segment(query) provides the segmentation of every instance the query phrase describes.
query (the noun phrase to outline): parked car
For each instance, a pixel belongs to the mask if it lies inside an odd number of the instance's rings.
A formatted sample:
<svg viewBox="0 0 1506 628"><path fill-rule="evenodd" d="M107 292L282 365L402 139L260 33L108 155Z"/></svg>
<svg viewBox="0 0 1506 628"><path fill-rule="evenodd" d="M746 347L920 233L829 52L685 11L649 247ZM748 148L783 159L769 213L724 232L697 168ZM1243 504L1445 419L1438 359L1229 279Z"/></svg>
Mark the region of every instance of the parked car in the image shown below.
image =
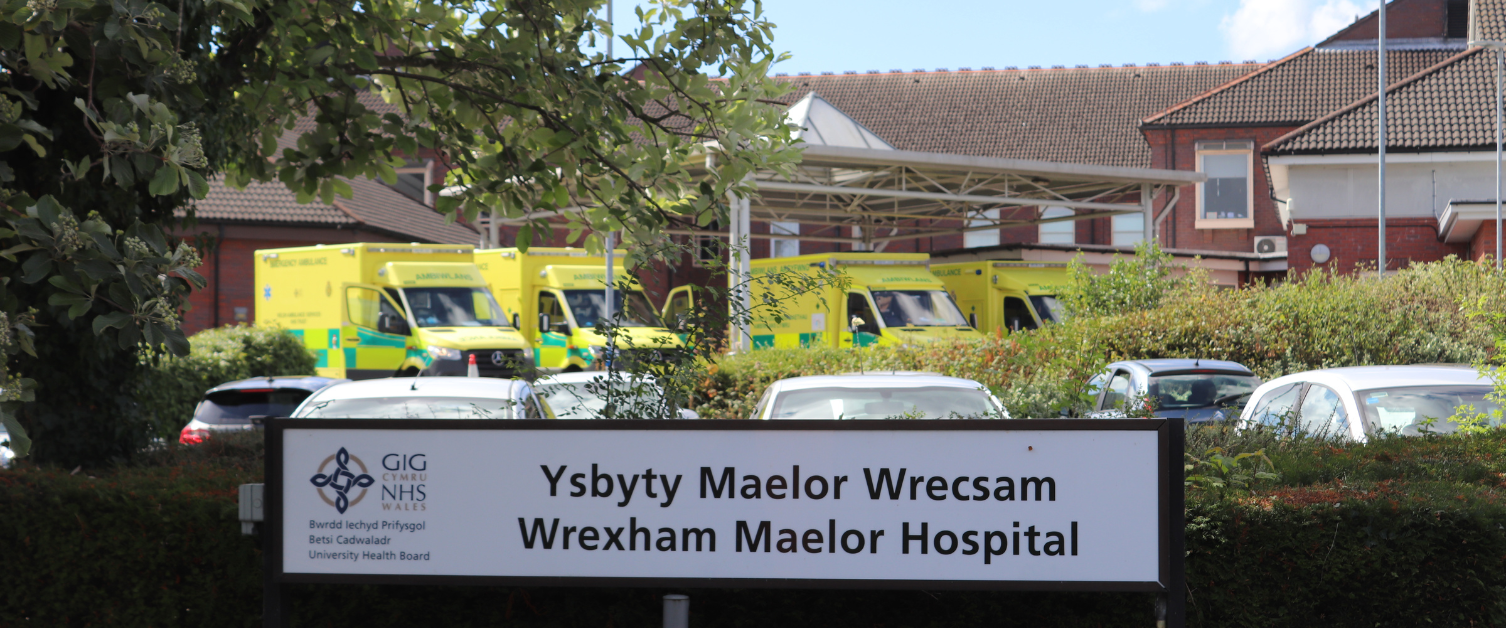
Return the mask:
<svg viewBox="0 0 1506 628"><path fill-rule="evenodd" d="M1202 422L1224 418L1223 408L1241 406L1262 382L1248 368L1236 362L1204 359L1149 359L1113 362L1087 383L1087 390L1093 399L1088 418L1124 418L1126 404L1145 399L1154 404L1154 416L1164 418L1183 418L1190 422Z"/></svg>
<svg viewBox="0 0 1506 628"><path fill-rule="evenodd" d="M546 401L559 419L588 419L622 417L635 418L698 419L698 414L692 410L668 407L663 404L664 392L652 377L621 374L622 378L613 384L614 395L607 395L608 375L599 371L582 371L558 374L538 380L534 384L540 397Z"/></svg>
<svg viewBox="0 0 1506 628"><path fill-rule="evenodd" d="M292 418L442 419L553 419L555 414L539 397L531 384L524 380L483 377L402 377L351 381L329 386L308 397L292 414Z"/></svg>
<svg viewBox="0 0 1506 628"><path fill-rule="evenodd" d="M882 419L1011 418L1001 402L979 382L929 373L905 372L874 373L795 377L776 381L767 389L750 418L759 420L780 419Z"/></svg>
<svg viewBox="0 0 1506 628"><path fill-rule="evenodd" d="M275 377L261 377L229 382L210 389L196 407L192 420L181 430L179 442L183 444L197 444L209 437L212 432L250 430L253 426L252 419L258 417L286 417L311 394L333 384L350 380L311 376L279 376Z"/></svg>
<svg viewBox="0 0 1506 628"><path fill-rule="evenodd" d="M1473 406L1476 411L1489 413L1502 407L1486 397L1493 391L1493 382L1473 367L1461 365L1408 365L1351 367L1314 370L1280 377L1264 384L1255 391L1241 416L1241 426L1289 426L1310 434L1331 435L1364 442L1371 433L1386 432L1413 435L1425 432L1452 433L1458 429L1458 424L1448 420L1460 406Z"/></svg>

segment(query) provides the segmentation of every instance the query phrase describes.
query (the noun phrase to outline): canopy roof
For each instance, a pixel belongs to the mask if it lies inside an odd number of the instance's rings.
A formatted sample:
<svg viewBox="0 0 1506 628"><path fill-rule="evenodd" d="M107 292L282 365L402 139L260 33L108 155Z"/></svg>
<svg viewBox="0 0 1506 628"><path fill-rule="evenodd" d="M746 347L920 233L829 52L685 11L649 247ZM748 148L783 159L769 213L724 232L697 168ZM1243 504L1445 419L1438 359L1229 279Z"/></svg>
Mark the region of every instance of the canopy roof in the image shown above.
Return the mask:
<svg viewBox="0 0 1506 628"><path fill-rule="evenodd" d="M766 171L753 175L760 195L750 200L747 220L792 222L859 228L860 236L849 236L850 230L822 230L819 234L778 235L799 240L874 244L888 241L1045 223L1088 219L1132 212L1148 212L1152 198L1166 188L1196 184L1205 180L1205 175L1194 172L1061 163L816 144L804 146L803 158L791 180ZM1077 209L1074 215L1043 219L1042 210L1051 206ZM995 217L983 212L1004 207ZM684 230L675 233L713 233ZM752 237L770 237L763 234L747 234Z"/></svg>

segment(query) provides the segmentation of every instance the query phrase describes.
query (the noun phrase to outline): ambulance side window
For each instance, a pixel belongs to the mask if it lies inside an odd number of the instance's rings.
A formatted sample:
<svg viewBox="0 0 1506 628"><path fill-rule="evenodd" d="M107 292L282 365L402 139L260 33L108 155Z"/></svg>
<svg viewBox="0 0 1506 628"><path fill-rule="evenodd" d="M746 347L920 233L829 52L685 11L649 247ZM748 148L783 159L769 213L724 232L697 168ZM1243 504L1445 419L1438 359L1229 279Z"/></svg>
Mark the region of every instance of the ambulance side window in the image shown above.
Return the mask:
<svg viewBox="0 0 1506 628"><path fill-rule="evenodd" d="M870 307L867 299L863 293L854 292L848 294L848 320L843 322L849 327L852 323L854 318L861 319L862 331L873 334L879 333L875 317Z"/></svg>
<svg viewBox="0 0 1506 628"><path fill-rule="evenodd" d="M546 314L549 318L549 322L551 327L565 322L563 311L557 296L549 292L540 292L538 299L538 311L542 314Z"/></svg>
<svg viewBox="0 0 1506 628"><path fill-rule="evenodd" d="M356 326L376 328L382 300L380 293L372 289L356 287L348 287L346 291L346 297L349 321Z"/></svg>
<svg viewBox="0 0 1506 628"><path fill-rule="evenodd" d="M392 303L396 303L399 310L402 306L402 299L399 291L395 288L385 288L386 292L390 298ZM392 306L384 303L383 312L393 311Z"/></svg>
<svg viewBox="0 0 1506 628"><path fill-rule="evenodd" d="M400 320L403 316L388 301L384 299L381 292L374 289L358 287L348 287L346 291L347 308L350 322L355 325L374 329L378 328L379 316L385 314Z"/></svg>
<svg viewBox="0 0 1506 628"><path fill-rule="evenodd" d="M666 317L666 323L673 325L678 325L681 316L687 316L690 308L689 292L678 292L671 298Z"/></svg>
<svg viewBox="0 0 1506 628"><path fill-rule="evenodd" d="M1004 303L1005 323L1010 331L1033 330L1037 327L1029 308L1022 299L1015 297L1006 297Z"/></svg>

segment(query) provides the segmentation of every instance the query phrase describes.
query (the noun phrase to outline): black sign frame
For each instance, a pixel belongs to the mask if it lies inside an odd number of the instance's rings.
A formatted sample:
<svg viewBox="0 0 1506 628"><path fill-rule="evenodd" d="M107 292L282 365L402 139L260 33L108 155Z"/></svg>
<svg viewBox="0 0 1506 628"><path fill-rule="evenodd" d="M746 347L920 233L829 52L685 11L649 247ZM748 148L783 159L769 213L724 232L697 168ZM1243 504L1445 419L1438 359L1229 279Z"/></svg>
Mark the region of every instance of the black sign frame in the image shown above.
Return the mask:
<svg viewBox="0 0 1506 628"><path fill-rule="evenodd" d="M261 525L264 580L264 626L284 626L289 613L284 584L355 584L527 586L857 589L927 589L1020 591L1125 592L1158 593L1158 612L1171 628L1185 626L1185 506L1184 473L1185 421L1181 419L1073 419L905 421L901 420L669 421L592 420L582 421L526 420L294 419L278 418L265 420L265 522ZM1157 433L1158 473L1159 580L1155 582L886 580L562 577L377 575L363 574L286 574L283 563L283 437L288 429L349 430L566 430L775 431L1153 431Z"/></svg>

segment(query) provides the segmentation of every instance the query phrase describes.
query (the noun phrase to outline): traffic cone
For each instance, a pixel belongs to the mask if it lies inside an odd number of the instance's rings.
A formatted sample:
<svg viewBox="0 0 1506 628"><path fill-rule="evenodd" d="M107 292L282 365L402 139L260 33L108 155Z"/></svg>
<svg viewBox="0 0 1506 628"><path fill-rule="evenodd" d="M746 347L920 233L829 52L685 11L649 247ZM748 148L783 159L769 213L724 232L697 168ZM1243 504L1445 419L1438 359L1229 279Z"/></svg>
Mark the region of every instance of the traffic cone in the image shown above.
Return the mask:
<svg viewBox="0 0 1506 628"><path fill-rule="evenodd" d="M479 377L479 370L477 364L475 355L473 354L469 356L467 371L467 377Z"/></svg>

